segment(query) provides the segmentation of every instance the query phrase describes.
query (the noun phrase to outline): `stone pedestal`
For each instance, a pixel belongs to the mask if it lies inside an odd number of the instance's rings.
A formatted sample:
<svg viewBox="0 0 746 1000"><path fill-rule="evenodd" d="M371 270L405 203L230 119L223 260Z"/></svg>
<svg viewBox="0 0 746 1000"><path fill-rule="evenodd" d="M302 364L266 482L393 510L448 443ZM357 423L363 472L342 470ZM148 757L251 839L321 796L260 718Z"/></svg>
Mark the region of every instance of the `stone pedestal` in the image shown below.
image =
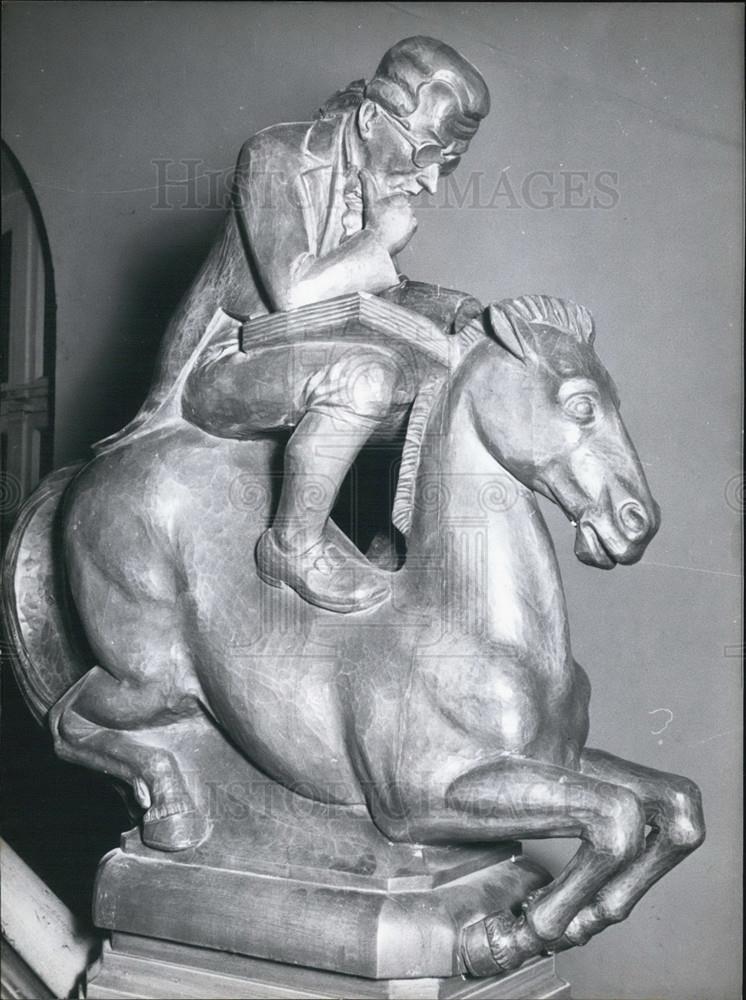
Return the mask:
<svg viewBox="0 0 746 1000"><path fill-rule="evenodd" d="M124 837L122 848L110 853L99 868L93 916L97 926L146 938L166 940L258 958L375 979L451 976L463 972L459 954L462 929L492 911L517 909L528 893L548 881L545 871L521 856L517 844L507 856L503 846L479 851L418 848L411 845L391 845L401 866L400 871L355 871L352 856L347 856L348 870L273 866L217 855L205 860L165 854L143 847L136 832Z"/></svg>
<svg viewBox="0 0 746 1000"><path fill-rule="evenodd" d="M229 954L128 935L114 934L111 943L106 943L100 960L89 970L85 995L90 1000L109 998L148 998L154 1000L294 1000L338 1000L342 998L416 1000L467 1000L542 1000L571 997L569 985L556 975L553 958L535 959L513 973L486 979L471 979L461 976L373 980Z"/></svg>

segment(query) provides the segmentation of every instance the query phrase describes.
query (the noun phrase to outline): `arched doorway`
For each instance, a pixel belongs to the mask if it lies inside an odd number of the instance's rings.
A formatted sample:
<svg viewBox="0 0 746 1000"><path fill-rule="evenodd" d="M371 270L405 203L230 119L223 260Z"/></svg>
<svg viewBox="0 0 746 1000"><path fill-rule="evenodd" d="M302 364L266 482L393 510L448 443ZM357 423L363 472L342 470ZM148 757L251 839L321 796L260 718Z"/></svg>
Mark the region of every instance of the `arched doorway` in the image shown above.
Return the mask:
<svg viewBox="0 0 746 1000"><path fill-rule="evenodd" d="M37 201L22 168L6 143L2 142L0 154L2 173L2 236L0 298L0 553L4 548L10 528L23 500L52 466L53 422L54 330L55 304L53 275L46 233Z"/></svg>

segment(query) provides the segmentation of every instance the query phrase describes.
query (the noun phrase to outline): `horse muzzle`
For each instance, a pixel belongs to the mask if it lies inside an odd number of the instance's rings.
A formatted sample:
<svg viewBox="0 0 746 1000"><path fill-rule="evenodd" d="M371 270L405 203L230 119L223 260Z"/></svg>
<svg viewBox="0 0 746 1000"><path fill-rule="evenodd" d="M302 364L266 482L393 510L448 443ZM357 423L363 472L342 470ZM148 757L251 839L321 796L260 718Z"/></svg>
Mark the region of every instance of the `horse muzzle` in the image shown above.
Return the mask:
<svg viewBox="0 0 746 1000"><path fill-rule="evenodd" d="M585 564L604 569L611 569L618 564L633 564L641 558L660 525L660 510L656 502L651 499L647 504L630 498L619 504L613 516L603 515L599 517L588 511L578 519L574 551L578 559Z"/></svg>

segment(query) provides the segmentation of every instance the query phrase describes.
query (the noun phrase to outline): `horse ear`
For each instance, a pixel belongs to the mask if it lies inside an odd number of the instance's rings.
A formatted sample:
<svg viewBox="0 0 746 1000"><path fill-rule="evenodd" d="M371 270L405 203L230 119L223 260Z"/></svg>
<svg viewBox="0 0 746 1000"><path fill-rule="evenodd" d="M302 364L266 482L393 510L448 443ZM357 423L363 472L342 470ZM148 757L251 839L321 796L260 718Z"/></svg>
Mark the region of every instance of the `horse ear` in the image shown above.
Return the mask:
<svg viewBox="0 0 746 1000"><path fill-rule="evenodd" d="M526 349L523 341L517 329L516 325L498 305L493 303L489 307L488 312L491 329L495 338L501 346L520 361L524 363L526 355Z"/></svg>

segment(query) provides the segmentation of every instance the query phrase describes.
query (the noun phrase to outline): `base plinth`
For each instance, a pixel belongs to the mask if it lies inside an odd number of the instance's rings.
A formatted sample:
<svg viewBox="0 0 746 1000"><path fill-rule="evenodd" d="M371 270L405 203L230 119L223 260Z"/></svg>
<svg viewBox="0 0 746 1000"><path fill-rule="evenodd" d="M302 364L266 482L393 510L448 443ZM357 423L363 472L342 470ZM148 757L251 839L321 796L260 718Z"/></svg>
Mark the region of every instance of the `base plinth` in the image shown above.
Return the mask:
<svg viewBox="0 0 746 1000"><path fill-rule="evenodd" d="M111 943L105 943L102 957L88 971L86 997L90 1000L147 998L151 1000L299 1000L338 1000L342 998L420 1000L542 1000L550 998L570 998L570 986L556 975L553 958L535 959L513 973L482 979L469 979L462 976L373 980L234 955L129 935L114 934Z"/></svg>
<svg viewBox="0 0 746 1000"><path fill-rule="evenodd" d="M495 911L517 911L530 892L547 883L549 876L542 868L521 855L519 845L513 844L515 853L505 858L504 849L469 860L483 864L472 871L460 852L454 852L450 867L438 867L437 876L406 873L385 879L321 869L270 874L245 864L190 859L148 850L134 833L124 838L123 848L109 853L100 866L95 893L94 922L102 928L142 938L165 940L207 949L378 980L449 977L466 972L460 954L464 928Z"/></svg>

